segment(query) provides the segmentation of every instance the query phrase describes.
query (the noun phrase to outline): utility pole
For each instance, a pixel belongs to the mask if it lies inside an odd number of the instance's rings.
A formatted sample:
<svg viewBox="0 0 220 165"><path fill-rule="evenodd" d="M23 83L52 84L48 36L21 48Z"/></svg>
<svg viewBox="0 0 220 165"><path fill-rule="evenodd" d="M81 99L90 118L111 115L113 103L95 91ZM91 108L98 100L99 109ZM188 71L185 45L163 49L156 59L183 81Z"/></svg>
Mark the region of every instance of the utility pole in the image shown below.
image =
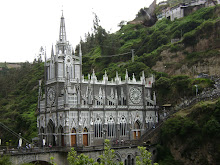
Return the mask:
<svg viewBox="0 0 220 165"><path fill-rule="evenodd" d="M134 62L134 49L131 49L132 57L132 62Z"/></svg>
<svg viewBox="0 0 220 165"><path fill-rule="evenodd" d="M194 85L196 88L196 98L198 94L198 85Z"/></svg>

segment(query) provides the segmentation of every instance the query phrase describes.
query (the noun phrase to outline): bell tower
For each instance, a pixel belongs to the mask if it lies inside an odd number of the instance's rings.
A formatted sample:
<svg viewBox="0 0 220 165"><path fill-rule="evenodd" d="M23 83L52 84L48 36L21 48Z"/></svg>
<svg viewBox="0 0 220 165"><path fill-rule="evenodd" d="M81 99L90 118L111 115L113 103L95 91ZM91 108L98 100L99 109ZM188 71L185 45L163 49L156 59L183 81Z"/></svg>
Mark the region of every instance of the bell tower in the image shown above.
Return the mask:
<svg viewBox="0 0 220 165"><path fill-rule="evenodd" d="M45 89L46 101L45 105L46 104L48 108L53 109L57 109L58 101L58 97L61 97L65 92L67 84L69 86L78 82L81 82L82 74L82 56L81 47L80 45L79 55L75 55L73 52L72 47L67 40L66 33L65 20L62 11L62 15L60 21L60 25L59 38L55 46L55 51L53 46L52 45L51 53L51 57L47 59L45 59L45 83L46 91Z"/></svg>
<svg viewBox="0 0 220 165"><path fill-rule="evenodd" d="M60 25L59 38L55 46L55 52L53 49L53 45L52 47L51 54L51 58L45 61L46 65L46 83L49 84L52 82L64 82L68 79L70 82L77 81L77 78L80 82L81 81L82 73L82 59L81 46L80 48L79 55L75 55L73 52L72 47L67 40L66 33L65 20L62 11L62 15L60 21Z"/></svg>

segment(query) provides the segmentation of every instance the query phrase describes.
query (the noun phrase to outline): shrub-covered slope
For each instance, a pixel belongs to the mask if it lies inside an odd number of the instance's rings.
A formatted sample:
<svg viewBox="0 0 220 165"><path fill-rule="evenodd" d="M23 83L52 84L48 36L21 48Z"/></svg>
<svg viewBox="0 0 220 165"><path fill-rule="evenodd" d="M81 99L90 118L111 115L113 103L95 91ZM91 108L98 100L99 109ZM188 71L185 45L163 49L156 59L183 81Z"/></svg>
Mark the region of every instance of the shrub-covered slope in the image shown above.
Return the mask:
<svg viewBox="0 0 220 165"><path fill-rule="evenodd" d="M18 133L22 133L22 136L30 140L32 138L37 136L37 132L36 115L35 115L37 107L38 91L38 80L43 79L44 71L43 67L43 63L39 64L38 63L34 64L24 63L21 68L15 69L8 69L6 68L0 71L0 82L1 86L0 95L0 122L4 124L12 130ZM1 126L0 132L0 136L2 140L2 144L4 145L6 141L11 140L13 144L17 144L17 138L13 135L7 131L5 131Z"/></svg>
<svg viewBox="0 0 220 165"><path fill-rule="evenodd" d="M83 68L83 73L86 74L94 69L97 73L98 78L102 78L105 69L111 77L115 75L114 71L118 70L120 75L124 75L126 68L130 66L134 68L133 72L138 75L142 69L148 74L152 71L148 68L152 68L159 72L166 72L172 75L182 74L186 74L190 76L194 76L198 73L203 71L202 69L206 68L206 72L219 74L218 68L213 68L219 65L218 61L220 44L220 36L219 32L220 24L220 5L213 7L203 8L183 18L172 21L165 19L158 21L153 27L146 27L140 24L132 25L134 24L122 25L120 30L112 34L107 33L99 24L96 28L97 30L92 34L87 35L84 41L81 42L84 56L82 61L86 62ZM217 60L215 64L209 65L211 63L205 63L203 68L200 66L210 58L212 58ZM135 52L135 58L134 63L131 63L131 51L133 48ZM176 43L171 43L171 39L176 39L178 38L182 40ZM199 66L193 70L193 64L198 64ZM120 54L119 56L105 57L116 54ZM121 55L124 53L129 53L125 55ZM208 66L212 69L207 69Z"/></svg>
<svg viewBox="0 0 220 165"><path fill-rule="evenodd" d="M188 109L176 114L176 116L167 120L161 130L161 145L158 145L158 149L159 153L158 157L160 165L174 164L192 164L209 165L218 164L220 160L220 143L219 139L220 135L220 99L212 102L201 102L196 105L192 108L190 110Z"/></svg>

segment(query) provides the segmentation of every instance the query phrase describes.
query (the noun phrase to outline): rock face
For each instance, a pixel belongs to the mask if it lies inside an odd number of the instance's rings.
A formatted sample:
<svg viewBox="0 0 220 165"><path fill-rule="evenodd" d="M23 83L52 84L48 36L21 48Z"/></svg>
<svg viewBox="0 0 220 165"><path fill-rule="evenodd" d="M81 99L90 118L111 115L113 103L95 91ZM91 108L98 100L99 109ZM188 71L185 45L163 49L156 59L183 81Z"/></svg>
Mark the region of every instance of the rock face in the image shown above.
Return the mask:
<svg viewBox="0 0 220 165"><path fill-rule="evenodd" d="M170 150L175 159L180 161L185 163L183 164L201 164L201 162L203 162L209 164L216 164L215 155L216 157L215 153L214 155L211 154L216 152L214 152L214 148L215 148L212 143L207 143L207 144L202 146L198 146L197 148L190 152L186 152L189 147L187 143L185 144L184 144L177 139L175 137L172 141L172 144L169 145Z"/></svg>
<svg viewBox="0 0 220 165"><path fill-rule="evenodd" d="M157 5L156 4L156 0L154 0L152 4L148 7L150 8L145 9L141 9L139 13L137 18L136 18L132 21L128 22L131 24L142 24L146 26L150 26L154 25L157 20L156 18L155 11Z"/></svg>
<svg viewBox="0 0 220 165"><path fill-rule="evenodd" d="M181 50L173 52L171 49L163 50L160 55L161 56L161 60L156 62L156 65L151 68L154 70L160 72L165 72L169 74L170 75L180 75L182 74L187 75L191 77L195 77L196 76L200 73L206 73L210 75L220 75L220 69L219 71L220 61L220 38L219 34L220 26L220 22L216 23L213 31L205 37L198 37L194 39L198 41L196 45L192 46L185 47L182 43L178 44L178 48L179 46ZM191 53L191 59L188 59L188 57ZM193 58L193 53L196 54Z"/></svg>
<svg viewBox="0 0 220 165"><path fill-rule="evenodd" d="M179 52L173 53L169 52L169 50L166 50L161 53L162 60L157 62L156 64L152 69L159 72L164 72L169 74L170 75L180 75L182 74L187 75L191 77L195 77L196 76L200 73L206 73L210 75L219 75L220 73L219 67L220 65L220 60L219 55L214 56L210 58L209 57L205 58L204 58L193 65L188 65L188 63L183 64L183 62L186 56L183 52Z"/></svg>

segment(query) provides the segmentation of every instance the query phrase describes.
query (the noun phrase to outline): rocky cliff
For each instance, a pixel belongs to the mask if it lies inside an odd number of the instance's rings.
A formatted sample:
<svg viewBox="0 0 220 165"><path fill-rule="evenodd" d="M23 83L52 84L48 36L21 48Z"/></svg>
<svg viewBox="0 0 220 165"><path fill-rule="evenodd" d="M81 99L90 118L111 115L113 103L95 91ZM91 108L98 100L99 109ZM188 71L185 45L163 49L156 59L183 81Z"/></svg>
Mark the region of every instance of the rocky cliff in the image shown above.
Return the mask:
<svg viewBox="0 0 220 165"><path fill-rule="evenodd" d="M209 33L205 30L201 31L198 35L191 39L197 42L193 45L187 45L183 40L175 44L168 49L162 51L160 55L162 60L156 62L156 65L153 66L152 69L159 72L165 72L171 75L179 75L184 74L193 77L197 76L200 73L206 73L210 75L220 75L220 69L219 71L220 61L220 32L219 34L220 28L220 21L217 21L213 26L208 28Z"/></svg>

